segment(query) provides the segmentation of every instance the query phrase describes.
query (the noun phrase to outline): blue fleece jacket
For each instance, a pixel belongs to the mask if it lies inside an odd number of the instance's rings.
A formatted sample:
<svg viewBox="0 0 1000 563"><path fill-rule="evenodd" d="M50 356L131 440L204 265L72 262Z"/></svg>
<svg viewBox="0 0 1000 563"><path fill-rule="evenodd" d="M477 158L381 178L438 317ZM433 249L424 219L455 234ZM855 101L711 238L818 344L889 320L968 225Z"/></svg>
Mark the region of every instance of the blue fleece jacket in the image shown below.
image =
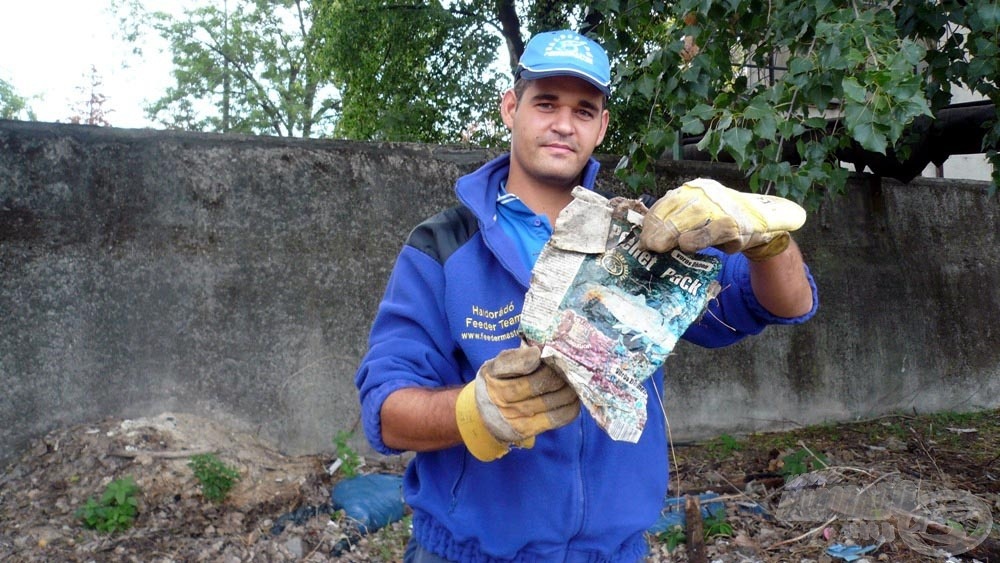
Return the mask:
<svg viewBox="0 0 1000 563"><path fill-rule="evenodd" d="M643 533L657 520L668 488L667 441L660 401L650 400L647 424L637 444L611 440L584 409L575 423L538 435L533 449L515 449L499 460L487 463L476 460L464 446L417 454L407 468L404 480L404 498L413 511L413 537L426 549L455 562L518 561L637 561L648 551ZM415 386L433 388L461 386L473 380L479 367L501 351L519 345L516 328L531 275L515 245L495 219L499 185L508 177L509 155L503 155L457 181L456 192L462 205L442 212L419 225L411 233L396 262L370 333L369 348L356 375L366 436L374 449L387 454L399 453L382 442L380 412L384 399L397 389ZM724 261L719 281L724 289L707 314L684 334L685 339L708 348L729 345L774 323L801 323L813 315L815 309L806 315L792 319L774 317L759 304L750 289L748 265L744 256L717 253ZM585 169L581 184L592 189L599 164L592 158ZM660 370L644 384L651 397L663 388Z"/></svg>

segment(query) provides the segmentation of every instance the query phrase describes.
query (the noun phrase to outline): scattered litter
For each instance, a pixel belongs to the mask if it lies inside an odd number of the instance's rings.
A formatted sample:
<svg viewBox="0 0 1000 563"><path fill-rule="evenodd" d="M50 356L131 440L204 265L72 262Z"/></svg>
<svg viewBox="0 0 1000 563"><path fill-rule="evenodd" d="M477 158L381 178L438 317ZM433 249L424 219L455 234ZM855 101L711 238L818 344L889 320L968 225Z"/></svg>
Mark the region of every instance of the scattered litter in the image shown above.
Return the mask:
<svg viewBox="0 0 1000 563"><path fill-rule="evenodd" d="M272 535L280 535L289 524L301 525L318 515L343 510L347 516L357 529L357 536L373 532L402 518L404 513L404 502L402 496L402 477L395 475L376 474L355 477L341 481L334 486L330 496L331 502L315 506L304 506L283 515L276 519L271 528Z"/></svg>
<svg viewBox="0 0 1000 563"><path fill-rule="evenodd" d="M767 520L772 520L774 517L764 506L759 503L751 501L738 501L736 504L739 511L760 516Z"/></svg>
<svg viewBox="0 0 1000 563"><path fill-rule="evenodd" d="M879 548L881 544L866 546L835 544L827 548L826 553L831 556L843 559L849 562L852 562L861 559L863 555L873 551Z"/></svg>
<svg viewBox="0 0 1000 563"><path fill-rule="evenodd" d="M810 488L824 487L830 483L829 476L826 472L818 471L800 474L795 477L785 485L785 490L794 491Z"/></svg>
<svg viewBox="0 0 1000 563"><path fill-rule="evenodd" d="M329 504L325 503L318 506L304 506L283 515L276 519L270 531L273 536L277 536L281 534L289 524L301 525L320 514L330 514L332 510Z"/></svg>
<svg viewBox="0 0 1000 563"><path fill-rule="evenodd" d="M686 497L673 497L666 500L660 518L653 526L648 529L648 533L655 534L665 532L676 526L686 526L685 505ZM725 514L725 506L723 502L713 500L718 498L719 494L708 492L698 496L702 518L717 517Z"/></svg>
<svg viewBox="0 0 1000 563"><path fill-rule="evenodd" d="M326 470L328 475L334 475L338 469L342 466L343 462L342 458L337 458L328 466Z"/></svg>
<svg viewBox="0 0 1000 563"><path fill-rule="evenodd" d="M405 507L402 492L402 477L397 475L381 474L373 474L355 477L338 482L331 491L331 503L333 510L343 509L348 517L357 523L361 533L371 533L391 523L402 519Z"/></svg>
<svg viewBox="0 0 1000 563"><path fill-rule="evenodd" d="M947 430L951 432L959 434L972 433L977 433L979 429L973 428L958 428L948 427Z"/></svg>

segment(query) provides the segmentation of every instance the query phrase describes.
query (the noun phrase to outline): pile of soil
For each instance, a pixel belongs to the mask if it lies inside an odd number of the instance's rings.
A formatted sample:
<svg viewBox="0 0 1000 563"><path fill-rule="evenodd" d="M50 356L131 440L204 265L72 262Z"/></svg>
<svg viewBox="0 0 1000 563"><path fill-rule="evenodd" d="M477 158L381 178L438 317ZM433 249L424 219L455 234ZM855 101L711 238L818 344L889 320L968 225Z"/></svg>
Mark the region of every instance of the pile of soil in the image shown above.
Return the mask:
<svg viewBox="0 0 1000 563"><path fill-rule="evenodd" d="M400 557L404 544L397 539L389 551L386 545L377 547L375 555L367 553L371 538L360 536L347 518L330 516L330 490L340 475L327 473L334 460L323 456L285 456L251 435L220 422L186 414L168 414L133 420L114 419L57 430L34 442L30 449L0 477L0 561L101 561L172 562L205 561L233 563L252 561L378 561ZM110 482L131 477L138 487L138 513L132 527L123 532L103 533L85 528L77 511L91 498L99 500ZM189 462L193 455L211 453L241 476L222 502L206 501ZM398 472L401 468L364 468Z"/></svg>
<svg viewBox="0 0 1000 563"><path fill-rule="evenodd" d="M330 490L345 474L330 456L286 456L231 425L186 414L163 414L136 420L115 419L59 429L38 440L0 475L0 561L139 561L143 562L218 561L233 563L249 561L400 561L410 533L408 516L370 535L358 535L356 526L340 512L330 512ZM860 560L904 563L954 561L1000 562L1000 410L972 415L893 416L856 424L839 424L739 437L722 436L702 443L674 444L670 489L681 498L702 499L703 507L724 506L702 521L705 562L844 562L830 553L835 549L868 548ZM857 503L831 507L834 512L819 510L802 518L790 518L780 503L806 491L893 489L916 484L919 506L906 505L907 512L874 517ZM105 533L85 528L78 511L90 498L99 499L111 481L131 477L138 487L138 513L133 526L123 532ZM223 502L206 501L189 464L192 455L211 452L242 476ZM696 561L698 538L688 538L681 527L650 535L650 561ZM361 472L400 473L403 460L363 466ZM677 542L691 539L691 548Z"/></svg>

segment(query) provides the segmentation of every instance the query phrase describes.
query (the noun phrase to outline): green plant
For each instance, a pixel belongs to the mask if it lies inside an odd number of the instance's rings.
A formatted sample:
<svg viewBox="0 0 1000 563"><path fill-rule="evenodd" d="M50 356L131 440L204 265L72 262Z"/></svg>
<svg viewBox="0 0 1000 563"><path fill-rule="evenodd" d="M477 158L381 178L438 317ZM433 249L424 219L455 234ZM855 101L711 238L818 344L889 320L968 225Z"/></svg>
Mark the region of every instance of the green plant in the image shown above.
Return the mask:
<svg viewBox="0 0 1000 563"><path fill-rule="evenodd" d="M240 478L240 474L237 470L226 465L213 454L197 454L192 457L188 464L193 471L196 478L199 482L203 496L210 501L218 502L225 498L228 493Z"/></svg>
<svg viewBox="0 0 1000 563"><path fill-rule="evenodd" d="M333 439L337 454L342 463L341 467L345 476L349 478L357 475L358 469L361 465L361 456L349 446L348 442L353 436L353 432L340 430Z"/></svg>
<svg viewBox="0 0 1000 563"><path fill-rule="evenodd" d="M722 434L708 443L708 450L717 456L728 456L734 452L742 450L743 444L735 438L727 434Z"/></svg>
<svg viewBox="0 0 1000 563"><path fill-rule="evenodd" d="M703 518L703 536L706 540L717 537L730 537L734 535L734 530L731 524L726 521L726 516L724 512L711 513ZM666 545L667 549L671 552L681 544L686 543L686 532L684 526L678 524L656 534L656 539Z"/></svg>
<svg viewBox="0 0 1000 563"><path fill-rule="evenodd" d="M920 147L935 115L952 102L952 92L964 87L994 102L976 135L993 166L991 194L1000 186L1000 91L993 77L1000 75L1000 48L996 42L1000 11L996 3L943 0L939 2L772 2L761 0L681 0L659 3L662 9L640 10L631 2L600 0L589 5L609 23L601 38L618 51L616 98L636 107L628 130L632 133L629 151L617 169L621 178L636 190L647 189L654 172L653 163L668 151L683 156L683 141L696 142L699 154L732 161L747 175L750 187L817 205L827 196L843 193L849 173L839 162L867 153L859 168L879 156L904 162ZM687 45L697 45L698 53L692 54Z"/></svg>
<svg viewBox="0 0 1000 563"><path fill-rule="evenodd" d="M412 534L412 515L406 515L401 520L392 523L378 530L372 543L377 546L376 549L379 561L396 561L400 560L404 552Z"/></svg>
<svg viewBox="0 0 1000 563"><path fill-rule="evenodd" d="M108 484L99 501L90 496L83 506L76 511L76 516L81 519L87 528L109 533L124 531L132 526L137 512L137 503L136 495L139 489L131 475L123 478L117 479Z"/></svg>
<svg viewBox="0 0 1000 563"><path fill-rule="evenodd" d="M657 534L657 539L666 544L668 551L672 552L677 547L681 544L686 543L686 535L683 526L679 525L675 525L666 530Z"/></svg>
<svg viewBox="0 0 1000 563"><path fill-rule="evenodd" d="M783 465L780 472L787 478L792 477L820 469L830 466L827 458L821 454L816 454L804 446L792 453L782 457Z"/></svg>
<svg viewBox="0 0 1000 563"><path fill-rule="evenodd" d="M734 530L731 524L726 521L726 516L724 512L720 511L721 512L709 514L703 521L705 539L710 539L716 537L730 537L734 535Z"/></svg>

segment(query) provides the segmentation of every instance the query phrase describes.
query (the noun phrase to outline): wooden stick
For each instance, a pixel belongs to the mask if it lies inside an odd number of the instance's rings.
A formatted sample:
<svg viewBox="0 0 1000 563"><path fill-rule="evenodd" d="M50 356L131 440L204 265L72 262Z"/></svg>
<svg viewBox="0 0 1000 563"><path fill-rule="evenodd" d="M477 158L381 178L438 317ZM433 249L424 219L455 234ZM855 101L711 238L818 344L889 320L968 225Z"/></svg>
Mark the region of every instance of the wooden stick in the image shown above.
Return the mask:
<svg viewBox="0 0 1000 563"><path fill-rule="evenodd" d="M134 451L118 450L109 452L111 456L127 458L136 458L142 456L148 456L152 458L163 459L177 459L189 457L205 454L214 453L213 449L198 449L194 450L157 451L136 450Z"/></svg>
<svg viewBox="0 0 1000 563"><path fill-rule="evenodd" d="M703 522L701 513L699 500L697 496L687 495L685 502L686 532L686 544L687 558L689 563L707 563L704 541Z"/></svg>
<svg viewBox="0 0 1000 563"><path fill-rule="evenodd" d="M794 538L782 541L767 547L766 549L770 550L799 541L822 531L826 527L836 520L836 516L829 519L824 523L819 526L808 531Z"/></svg>

